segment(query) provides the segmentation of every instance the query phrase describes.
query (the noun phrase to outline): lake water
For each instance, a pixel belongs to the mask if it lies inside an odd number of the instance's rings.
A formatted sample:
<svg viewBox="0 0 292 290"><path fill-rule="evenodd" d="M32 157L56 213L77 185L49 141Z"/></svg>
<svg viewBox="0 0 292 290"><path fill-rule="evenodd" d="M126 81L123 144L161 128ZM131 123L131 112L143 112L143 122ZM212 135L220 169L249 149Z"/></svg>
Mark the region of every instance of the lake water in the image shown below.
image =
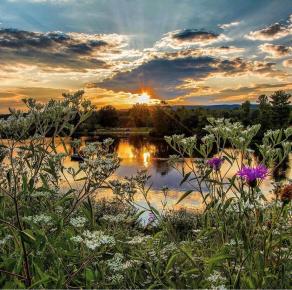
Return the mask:
<svg viewBox="0 0 292 290"><path fill-rule="evenodd" d="M169 189L167 197L168 207L177 209L181 207L188 208L200 208L202 201L199 193L193 193L183 200L179 205L175 205L180 196L187 190L192 188L186 183L181 186L180 185L182 178L180 174L173 168L169 166L167 159L169 155L174 153L164 141L160 139L155 139L145 136L131 136L126 138L116 137L110 137L114 139L113 148L121 159L121 165L115 173L113 177L115 179L119 179L133 175L140 169L146 169L148 173L151 177L149 182L153 185L149 194L149 199L156 207L160 208L164 196L161 189L165 186ZM292 155L290 154L285 170L285 177L292 179ZM270 177L263 182L261 187L267 195L272 188L271 182L275 179ZM97 198L109 198L113 195L108 191L101 191L97 193ZM78 167L78 163L67 159L66 162L66 166ZM102 139L94 138L82 138L82 144ZM229 171L228 176L232 176L237 172L235 167ZM141 204L145 204L142 197L138 197L137 202ZM224 173L224 163L222 169ZM102 138L106 138L104 135Z"/></svg>

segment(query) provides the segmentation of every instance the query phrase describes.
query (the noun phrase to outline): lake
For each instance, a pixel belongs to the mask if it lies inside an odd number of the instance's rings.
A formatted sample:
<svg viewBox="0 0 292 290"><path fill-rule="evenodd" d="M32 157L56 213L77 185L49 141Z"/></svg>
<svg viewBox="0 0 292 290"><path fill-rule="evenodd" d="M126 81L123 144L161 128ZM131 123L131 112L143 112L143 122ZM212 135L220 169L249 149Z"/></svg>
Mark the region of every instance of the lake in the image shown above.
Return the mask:
<svg viewBox="0 0 292 290"><path fill-rule="evenodd" d="M156 207L160 208L164 196L161 188L166 187L169 189L167 199L169 208L174 209L184 208L199 209L201 206L201 198L199 193L193 193L183 200L179 205L175 205L180 196L187 190L192 188L186 183L180 186L182 178L178 172L168 164L167 157L174 153L164 140L152 138L147 136L139 136L119 137L111 136L114 141L113 148L121 159L121 165L115 173L113 179L120 179L126 176L134 175L140 169L146 169L149 175L151 176L150 181L152 187L149 193L149 199ZM292 155L290 154L289 159L285 166L284 177L292 179ZM268 195L275 177L270 177L262 183L261 187ZM101 140L110 136L102 136L99 138L85 137L81 138L81 144L98 140ZM97 198L111 198L112 194L106 190L102 190L97 193ZM78 162L66 158L66 166L78 167ZM234 167L229 171L228 176L235 174L237 169ZM144 205L146 203L138 195L137 202ZM223 164L223 173L224 171L224 162ZM60 143L59 148L62 148Z"/></svg>

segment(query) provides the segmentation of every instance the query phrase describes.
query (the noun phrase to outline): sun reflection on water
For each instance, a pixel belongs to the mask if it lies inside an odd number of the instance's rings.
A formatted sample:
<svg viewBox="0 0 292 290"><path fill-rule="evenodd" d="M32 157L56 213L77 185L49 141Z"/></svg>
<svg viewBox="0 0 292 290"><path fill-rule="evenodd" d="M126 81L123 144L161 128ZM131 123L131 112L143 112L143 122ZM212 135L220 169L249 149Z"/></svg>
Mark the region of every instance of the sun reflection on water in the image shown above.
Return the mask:
<svg viewBox="0 0 292 290"><path fill-rule="evenodd" d="M150 152L144 152L143 155L143 162L145 167L148 167L151 155Z"/></svg>

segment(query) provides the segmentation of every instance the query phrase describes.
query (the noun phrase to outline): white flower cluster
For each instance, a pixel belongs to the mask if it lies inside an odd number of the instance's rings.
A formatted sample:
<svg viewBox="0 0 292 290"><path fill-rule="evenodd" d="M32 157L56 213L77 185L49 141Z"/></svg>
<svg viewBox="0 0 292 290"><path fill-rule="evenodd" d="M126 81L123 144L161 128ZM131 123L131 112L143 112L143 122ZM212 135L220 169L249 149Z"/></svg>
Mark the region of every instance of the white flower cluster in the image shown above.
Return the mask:
<svg viewBox="0 0 292 290"><path fill-rule="evenodd" d="M70 224L74 227L79 228L84 227L84 226L86 223L87 219L85 217L81 216L76 216L78 217L72 217L70 220Z"/></svg>
<svg viewBox="0 0 292 290"><path fill-rule="evenodd" d="M111 223L119 223L123 221L127 218L127 215L125 214L120 213L116 215L103 215L103 217L101 217L102 220L107 221Z"/></svg>
<svg viewBox="0 0 292 290"><path fill-rule="evenodd" d="M188 154L191 157L193 154L196 147L197 141L197 136L195 135L190 137L186 137L183 135L174 135L172 136L167 136L166 135L165 140L171 147L182 155L184 153Z"/></svg>
<svg viewBox="0 0 292 290"><path fill-rule="evenodd" d="M119 285L124 279L124 276L122 274L116 273L118 274L115 274L111 276L107 277L107 281L108 280L115 285Z"/></svg>
<svg viewBox="0 0 292 290"><path fill-rule="evenodd" d="M119 196L126 196L132 199L136 192L135 185L134 181L128 179L124 182L118 181L120 180L112 180L108 183L110 183L114 194L118 195Z"/></svg>
<svg viewBox="0 0 292 290"><path fill-rule="evenodd" d="M211 287L213 289L226 289L224 285L224 284L226 281L226 280L221 274L221 273L215 270L213 272L207 279L212 284Z"/></svg>
<svg viewBox="0 0 292 290"><path fill-rule="evenodd" d="M130 239L127 243L131 245L139 244L143 243L147 241L152 237L148 235L144 236L140 235L142 236L134 236L131 240Z"/></svg>
<svg viewBox="0 0 292 290"><path fill-rule="evenodd" d="M23 218L25 221L30 222L43 226L49 226L53 224L52 219L52 217L48 215L42 214L38 214L40 215L28 216Z"/></svg>
<svg viewBox="0 0 292 290"><path fill-rule="evenodd" d="M172 242L168 244L163 247L160 252L160 259L161 259L165 261L166 261L170 258L168 257L173 254L176 249L177 251L177 246Z"/></svg>
<svg viewBox="0 0 292 290"><path fill-rule="evenodd" d="M224 244L227 246L231 246L231 247L236 245L239 244L237 245L241 245L244 243L240 240L237 241L237 242L233 239L232 239L227 243Z"/></svg>
<svg viewBox="0 0 292 290"><path fill-rule="evenodd" d="M219 119L209 118L210 125L206 126L204 129L211 134L214 135L215 140L220 140L221 138L226 141L227 139L235 147L239 149L247 148L251 141L254 136L256 135L260 128L260 125L256 125L245 128L241 123L237 122L233 123L228 119L221 118Z"/></svg>
<svg viewBox="0 0 292 290"><path fill-rule="evenodd" d="M136 265L138 261L132 260L124 261L124 256L120 253L116 253L113 258L107 261L107 264L110 270L114 272L121 272L128 269L132 268Z"/></svg>
<svg viewBox="0 0 292 290"><path fill-rule="evenodd" d="M12 110L11 112L12 114L6 119L0 119L0 137L3 138L13 138L17 140L26 137L33 122L32 118L29 116L24 116L21 112Z"/></svg>
<svg viewBox="0 0 292 290"><path fill-rule="evenodd" d="M77 236L71 237L71 240L74 242L81 243L85 244L86 247L91 250L94 250L99 247L103 245L115 245L115 241L114 237L107 235L105 235L103 231L95 231L91 232L87 230L83 232L82 236Z"/></svg>
<svg viewBox="0 0 292 290"><path fill-rule="evenodd" d="M12 239L12 236L10 235L5 236L3 239L0 239L0 245L2 246L6 244L8 240Z"/></svg>
<svg viewBox="0 0 292 290"><path fill-rule="evenodd" d="M110 148L109 147L112 141L108 139L102 142L96 142L90 143L83 148L82 149L83 162L80 166L80 169L84 171L88 177L91 182L91 185L94 186L98 184L103 180L109 177L119 166L120 160L116 153L109 153Z"/></svg>

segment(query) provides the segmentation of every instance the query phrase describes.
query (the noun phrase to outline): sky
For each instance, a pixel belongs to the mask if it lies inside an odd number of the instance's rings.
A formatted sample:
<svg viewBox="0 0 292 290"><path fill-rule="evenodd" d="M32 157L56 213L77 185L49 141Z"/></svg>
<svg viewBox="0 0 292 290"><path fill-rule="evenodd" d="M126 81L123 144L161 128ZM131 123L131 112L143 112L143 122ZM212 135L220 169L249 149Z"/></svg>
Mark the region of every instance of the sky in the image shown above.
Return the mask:
<svg viewBox="0 0 292 290"><path fill-rule="evenodd" d="M60 99L63 92L72 92L83 89L87 98L98 107L112 105L118 108L126 108L138 102L155 104L163 100L172 105L206 105L240 103L246 100L254 102L259 95L268 94L281 89L291 93L292 89L292 4L291 0L156 0L0 0L0 113L7 113L9 107L23 109L22 98L33 97L44 103L51 98Z"/></svg>

